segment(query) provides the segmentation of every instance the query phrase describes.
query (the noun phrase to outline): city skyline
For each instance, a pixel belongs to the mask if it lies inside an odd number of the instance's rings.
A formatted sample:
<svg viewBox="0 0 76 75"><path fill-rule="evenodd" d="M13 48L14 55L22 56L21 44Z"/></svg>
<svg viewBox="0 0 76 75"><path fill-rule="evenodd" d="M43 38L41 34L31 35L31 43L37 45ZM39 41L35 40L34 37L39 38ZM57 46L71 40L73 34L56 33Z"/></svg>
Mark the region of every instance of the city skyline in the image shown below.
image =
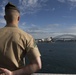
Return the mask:
<svg viewBox="0 0 76 75"><path fill-rule="evenodd" d="M71 34L75 35L76 33L76 0L1 0L0 5L0 27L6 26L4 25L6 24L4 18L3 19L4 14L4 6L9 2L11 2L17 6L21 12L20 13L21 17L20 18L19 27L25 31L29 33L35 38L40 39L38 38L43 38L54 37L60 35L67 34Z"/></svg>

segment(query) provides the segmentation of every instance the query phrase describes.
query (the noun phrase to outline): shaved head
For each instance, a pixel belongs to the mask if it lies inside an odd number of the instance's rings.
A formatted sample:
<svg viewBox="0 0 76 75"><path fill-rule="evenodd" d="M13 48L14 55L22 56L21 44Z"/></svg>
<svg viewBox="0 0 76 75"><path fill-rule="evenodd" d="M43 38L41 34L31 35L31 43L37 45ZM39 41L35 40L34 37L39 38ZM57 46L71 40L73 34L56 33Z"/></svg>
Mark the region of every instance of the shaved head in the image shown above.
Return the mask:
<svg viewBox="0 0 76 75"><path fill-rule="evenodd" d="M20 13L16 10L7 10L5 13L5 18L6 22L10 22L18 20L18 18L20 15Z"/></svg>

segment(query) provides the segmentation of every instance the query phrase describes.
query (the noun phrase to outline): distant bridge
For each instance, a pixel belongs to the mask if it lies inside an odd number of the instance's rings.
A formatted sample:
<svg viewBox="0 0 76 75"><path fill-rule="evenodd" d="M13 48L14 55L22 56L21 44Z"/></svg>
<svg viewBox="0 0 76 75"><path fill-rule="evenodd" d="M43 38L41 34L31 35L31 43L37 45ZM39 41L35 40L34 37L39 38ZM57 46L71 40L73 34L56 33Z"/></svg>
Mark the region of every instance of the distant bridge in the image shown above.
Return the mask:
<svg viewBox="0 0 76 75"><path fill-rule="evenodd" d="M68 40L76 40L76 35L68 34L63 34L65 35L60 35L53 38L55 40L65 40L63 41Z"/></svg>

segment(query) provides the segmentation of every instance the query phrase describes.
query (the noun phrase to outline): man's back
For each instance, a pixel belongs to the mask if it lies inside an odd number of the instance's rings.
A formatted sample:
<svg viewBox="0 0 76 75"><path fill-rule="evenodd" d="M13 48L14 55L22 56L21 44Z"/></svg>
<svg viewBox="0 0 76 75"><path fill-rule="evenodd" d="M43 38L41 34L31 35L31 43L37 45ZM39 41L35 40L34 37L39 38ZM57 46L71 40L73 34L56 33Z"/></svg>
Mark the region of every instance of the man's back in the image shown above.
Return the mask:
<svg viewBox="0 0 76 75"><path fill-rule="evenodd" d="M1 59L0 63L0 67L2 67L10 69L11 66L11 70L15 69L14 70L18 68L16 67L22 67L23 66L23 62L21 61L23 57L24 57L22 53L24 52L22 51L25 50L24 45L23 47L24 43L24 38L26 43L27 39L29 39L28 35L27 37L28 34L24 32L17 27L3 27L5 28L1 28L0 31L0 61ZM24 51L25 54L27 52L25 51Z"/></svg>

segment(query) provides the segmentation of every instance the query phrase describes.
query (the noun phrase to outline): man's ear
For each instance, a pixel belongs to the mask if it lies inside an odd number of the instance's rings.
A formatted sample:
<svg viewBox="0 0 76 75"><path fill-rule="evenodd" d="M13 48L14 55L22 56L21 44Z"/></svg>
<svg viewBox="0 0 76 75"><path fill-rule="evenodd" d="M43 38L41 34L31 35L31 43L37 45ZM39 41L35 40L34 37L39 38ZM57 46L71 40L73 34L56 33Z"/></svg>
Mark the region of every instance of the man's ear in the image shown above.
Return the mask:
<svg viewBox="0 0 76 75"><path fill-rule="evenodd" d="M18 22L20 20L20 16L18 16Z"/></svg>
<svg viewBox="0 0 76 75"><path fill-rule="evenodd" d="M4 18L6 21L6 16L4 14Z"/></svg>

